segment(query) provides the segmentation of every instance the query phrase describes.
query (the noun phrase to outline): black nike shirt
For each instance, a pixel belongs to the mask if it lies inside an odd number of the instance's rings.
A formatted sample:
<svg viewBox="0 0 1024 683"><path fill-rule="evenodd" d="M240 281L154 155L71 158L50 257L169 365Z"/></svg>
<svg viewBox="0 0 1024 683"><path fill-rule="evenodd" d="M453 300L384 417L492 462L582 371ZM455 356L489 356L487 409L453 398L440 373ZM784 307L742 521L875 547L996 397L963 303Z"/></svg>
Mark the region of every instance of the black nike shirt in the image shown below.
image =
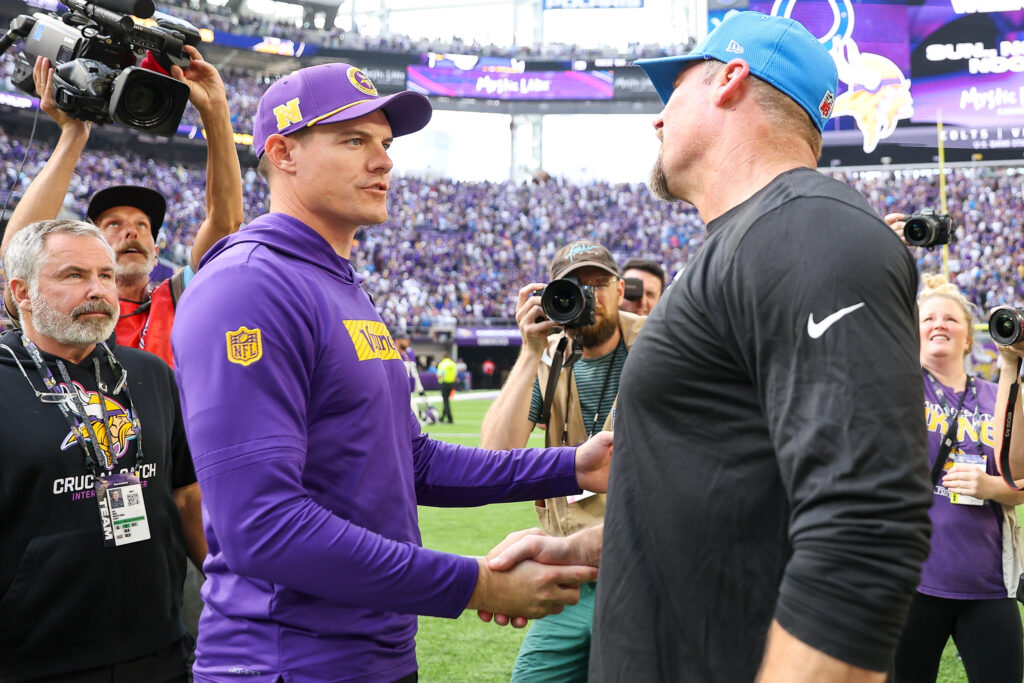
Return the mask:
<svg viewBox="0 0 1024 683"><path fill-rule="evenodd" d="M807 168L784 173L755 195L708 225L710 236L654 310L626 362L621 380L590 676L591 681L678 680L723 681L753 680L762 659L767 631L773 618L803 642L856 666L883 671L889 663L928 548L930 505L915 301L917 272L907 249L852 188Z"/></svg>

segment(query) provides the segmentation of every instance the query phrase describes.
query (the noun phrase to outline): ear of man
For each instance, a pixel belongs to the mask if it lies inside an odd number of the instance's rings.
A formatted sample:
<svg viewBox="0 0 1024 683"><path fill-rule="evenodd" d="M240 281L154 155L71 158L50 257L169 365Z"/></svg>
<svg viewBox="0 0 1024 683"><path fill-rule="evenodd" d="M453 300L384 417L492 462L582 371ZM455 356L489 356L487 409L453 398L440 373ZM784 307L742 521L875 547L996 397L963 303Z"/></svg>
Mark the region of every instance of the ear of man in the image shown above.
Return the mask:
<svg viewBox="0 0 1024 683"><path fill-rule="evenodd" d="M29 288L27 282L20 278L13 278L8 283L8 291L11 297L11 302L13 303L16 310L23 310L31 311L31 300L29 297Z"/></svg>
<svg viewBox="0 0 1024 683"><path fill-rule="evenodd" d="M263 156L273 168L282 173L293 176L297 168L294 151L301 143L302 135L297 132L287 136L275 133L268 137L265 144Z"/></svg>
<svg viewBox="0 0 1024 683"><path fill-rule="evenodd" d="M719 69L712 82L714 89L713 101L717 106L728 107L732 106L739 102L749 89L750 68L748 63L741 59L734 59L725 64L723 68Z"/></svg>

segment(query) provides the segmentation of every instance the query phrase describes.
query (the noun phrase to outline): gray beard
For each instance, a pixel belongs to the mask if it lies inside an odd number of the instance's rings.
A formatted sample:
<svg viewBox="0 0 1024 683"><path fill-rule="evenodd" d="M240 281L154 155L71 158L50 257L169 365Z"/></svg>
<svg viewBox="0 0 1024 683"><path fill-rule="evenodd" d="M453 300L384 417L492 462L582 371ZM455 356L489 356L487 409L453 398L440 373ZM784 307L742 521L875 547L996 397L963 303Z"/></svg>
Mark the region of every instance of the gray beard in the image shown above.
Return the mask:
<svg viewBox="0 0 1024 683"><path fill-rule="evenodd" d="M122 264L118 261L115 265L115 281L118 287L126 286L132 287L146 281L156 264L156 260L154 256L153 258L147 258L146 262L142 264L133 263L127 264Z"/></svg>
<svg viewBox="0 0 1024 683"><path fill-rule="evenodd" d="M51 306L45 299L37 294L32 300L33 304L31 315L33 328L39 333L63 345L81 345L96 344L110 338L118 319L118 311L107 302L102 300L86 302L77 307L68 315L64 315ZM109 314L108 319L95 319L77 320L82 313L103 311Z"/></svg>
<svg viewBox="0 0 1024 683"><path fill-rule="evenodd" d="M654 196L665 201L677 201L680 199L672 194L668 188L667 179L664 174L660 151L658 157L650 173L648 181L648 187Z"/></svg>

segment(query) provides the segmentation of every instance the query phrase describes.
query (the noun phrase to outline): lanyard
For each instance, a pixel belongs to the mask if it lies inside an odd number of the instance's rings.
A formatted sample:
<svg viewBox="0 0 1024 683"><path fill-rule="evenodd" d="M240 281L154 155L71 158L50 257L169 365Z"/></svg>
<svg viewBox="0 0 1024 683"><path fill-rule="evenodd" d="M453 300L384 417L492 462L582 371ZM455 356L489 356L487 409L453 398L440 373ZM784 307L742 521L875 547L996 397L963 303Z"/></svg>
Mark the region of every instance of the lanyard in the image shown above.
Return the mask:
<svg viewBox="0 0 1024 683"><path fill-rule="evenodd" d="M623 339L620 337L619 343L614 351L611 355L604 379L597 409L594 415L591 427L587 432L588 438L594 435L597 431L598 421L603 405L613 368L618 357L620 348L625 348ZM564 446L568 444L568 427L572 393L573 379L572 375L573 369L570 365L567 389L567 399L563 423L563 430L561 440L561 444Z"/></svg>
<svg viewBox="0 0 1024 683"><path fill-rule="evenodd" d="M971 425L980 436L979 404L977 394L977 390L972 377L968 375L966 383L955 411L950 415L944 394L939 383L928 370L924 370L924 374L931 384L939 400L943 411L947 416L949 423L946 433L943 437L932 468L931 477L933 486L937 484L947 458L955 443L955 436L957 431L960 412L967 394L970 389L975 402L975 410ZM982 449L980 441L976 443L980 454Z"/></svg>
<svg viewBox="0 0 1024 683"><path fill-rule="evenodd" d="M624 343L620 335L619 345L618 343L607 368L599 400L598 406L593 418L592 427L588 432L588 437L593 436L598 430L598 421L605 398L612 372L618 357L620 348L624 348Z"/></svg>
<svg viewBox="0 0 1024 683"><path fill-rule="evenodd" d="M107 454L102 453L97 435L88 416L85 402L72 388L72 381L62 360L57 358L55 362L65 384L66 399L73 402L78 410L77 416L69 410L65 401L57 404L85 456L86 469L95 476L101 476L100 467L111 473L116 463L110 444L113 431L105 403L108 386L102 381L99 360L94 357L93 363L99 396L100 408L108 439ZM120 369L120 377L112 393L116 395L122 391L127 396L132 425L136 438L136 460L131 469L137 468L143 459L141 425L127 383L127 371L121 366L105 343L101 341L100 345L106 353L108 362L115 375ZM44 361L38 347L22 334L22 343L29 353L46 388L53 392L57 389L57 383ZM92 445L92 455L81 433L80 426L85 427Z"/></svg>
<svg viewBox="0 0 1024 683"><path fill-rule="evenodd" d="M977 389L972 377L968 375L964 390L955 411L951 415L941 385L929 371L925 370L925 375L929 380L944 412L955 426L966 397L969 390L975 403L974 412L971 421L971 427L978 435L979 440L976 444L981 454L980 431L981 425ZM948 436L952 436L954 432L950 431Z"/></svg>

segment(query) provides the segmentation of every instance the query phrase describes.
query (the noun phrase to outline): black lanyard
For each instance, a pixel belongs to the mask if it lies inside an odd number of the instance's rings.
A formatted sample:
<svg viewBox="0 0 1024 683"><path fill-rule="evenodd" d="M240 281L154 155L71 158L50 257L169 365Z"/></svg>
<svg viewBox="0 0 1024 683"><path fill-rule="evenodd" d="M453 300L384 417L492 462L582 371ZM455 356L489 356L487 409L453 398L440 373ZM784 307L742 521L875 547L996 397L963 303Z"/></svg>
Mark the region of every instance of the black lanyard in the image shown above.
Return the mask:
<svg viewBox="0 0 1024 683"><path fill-rule="evenodd" d="M102 380L99 361L94 356L93 363L104 426L107 431L107 455L103 453L91 422L88 418L86 404L73 389L72 381L63 362L57 357L55 362L65 384L66 399L73 402L78 410L77 416L69 410L66 401L56 404L67 422L76 441L84 452L86 469L95 476L102 476L101 467L110 473L116 465L112 445L114 432L105 403L108 387ZM112 394L124 392L128 400L129 411L136 440L136 460L131 469L136 469L143 460L141 424L127 384L127 371L121 366L105 343L101 341L100 346L106 352L108 363L115 374L120 370L120 377ZM22 334L22 343L29 353L46 388L52 392L57 391L57 383L44 361L37 346ZM92 454L81 433L81 427L85 427L92 445Z"/></svg>
<svg viewBox="0 0 1024 683"><path fill-rule="evenodd" d="M606 372L599 398L599 403L592 422L591 429L587 430L588 438L594 435L598 430L598 421L607 391L611 375L618 357L620 348L625 348L623 339L620 337L619 342L612 354ZM560 443L564 446L568 444L568 426L573 384L572 367L570 367L568 380L567 393L567 399L563 423L563 431Z"/></svg>
<svg viewBox="0 0 1024 683"><path fill-rule="evenodd" d="M948 407L940 384L926 368L924 372L926 378L930 381L939 400L943 411L947 416L949 423L946 433L943 437L931 471L931 479L933 486L937 484L947 458L955 442L955 437L958 426L960 412L963 406L965 398L969 390L971 391L975 402L975 410L972 425L977 432L980 440L980 423L977 390L972 377L968 374L965 386L955 411L950 415L948 411ZM979 440L978 445L979 451L981 451L981 445Z"/></svg>

